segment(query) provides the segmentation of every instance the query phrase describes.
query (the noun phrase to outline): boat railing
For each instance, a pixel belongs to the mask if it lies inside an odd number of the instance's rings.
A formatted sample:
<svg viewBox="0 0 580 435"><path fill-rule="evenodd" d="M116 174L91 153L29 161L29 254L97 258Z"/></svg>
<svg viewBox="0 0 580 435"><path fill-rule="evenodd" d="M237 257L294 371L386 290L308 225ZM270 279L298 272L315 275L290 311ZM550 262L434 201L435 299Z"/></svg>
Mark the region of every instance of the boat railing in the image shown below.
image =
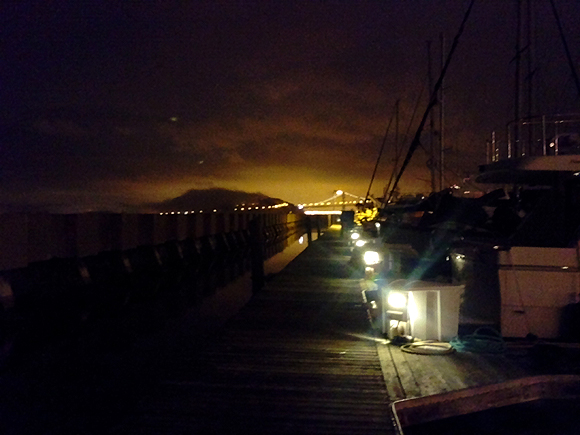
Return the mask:
<svg viewBox="0 0 580 435"><path fill-rule="evenodd" d="M507 138L503 141L493 132L488 143L487 156L488 163L511 158L560 155L569 154L580 154L580 114L563 114L559 115L545 115L526 118L508 123L506 134Z"/></svg>

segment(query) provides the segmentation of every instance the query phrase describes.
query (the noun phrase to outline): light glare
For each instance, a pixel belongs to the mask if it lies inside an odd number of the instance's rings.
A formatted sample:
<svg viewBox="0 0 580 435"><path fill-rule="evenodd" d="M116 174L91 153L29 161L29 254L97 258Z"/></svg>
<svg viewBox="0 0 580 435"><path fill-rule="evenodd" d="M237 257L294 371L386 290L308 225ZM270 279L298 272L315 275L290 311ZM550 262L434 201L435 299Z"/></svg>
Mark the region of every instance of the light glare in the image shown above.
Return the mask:
<svg viewBox="0 0 580 435"><path fill-rule="evenodd" d="M404 293L394 291L390 291L388 297L388 304L393 308L398 309L402 309L406 307L407 302L407 298Z"/></svg>
<svg viewBox="0 0 580 435"><path fill-rule="evenodd" d="M378 252L374 251L366 251L364 254L364 260L365 264L370 265L378 264L380 261L380 257Z"/></svg>

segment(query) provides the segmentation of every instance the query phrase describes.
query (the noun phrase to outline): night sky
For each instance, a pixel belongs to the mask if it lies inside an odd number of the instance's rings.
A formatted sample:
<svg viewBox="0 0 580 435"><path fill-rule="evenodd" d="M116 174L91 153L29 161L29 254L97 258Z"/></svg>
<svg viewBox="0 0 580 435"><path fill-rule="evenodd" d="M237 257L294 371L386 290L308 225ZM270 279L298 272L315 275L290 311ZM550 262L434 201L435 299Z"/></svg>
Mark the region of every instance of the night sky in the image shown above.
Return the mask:
<svg viewBox="0 0 580 435"><path fill-rule="evenodd" d="M0 109L2 113L0 145L0 204L67 204L71 210L113 209L119 205L172 199L192 189L222 188L258 192L297 204L326 199L337 189L364 196L396 101L400 100L399 137L410 131L402 147L407 148L427 104L428 66L427 41L431 41L433 81L437 79L441 61L440 34L444 34L448 51L470 2L462 0L292 1L49 1L8 0L0 5ZM493 129L502 134L514 114L515 0L476 0L445 79L445 138L448 184L456 183L474 173L478 164L485 163L485 143ZM535 113L580 112L580 102L548 0L538 0L533 7L534 73ZM575 67L580 69L580 1L555 0ZM428 154L420 147L400 185L402 192L429 192ZM393 124L371 193L380 196L393 170L395 129ZM420 101L413 125L409 126L416 102ZM429 138L425 134L422 142L427 149Z"/></svg>

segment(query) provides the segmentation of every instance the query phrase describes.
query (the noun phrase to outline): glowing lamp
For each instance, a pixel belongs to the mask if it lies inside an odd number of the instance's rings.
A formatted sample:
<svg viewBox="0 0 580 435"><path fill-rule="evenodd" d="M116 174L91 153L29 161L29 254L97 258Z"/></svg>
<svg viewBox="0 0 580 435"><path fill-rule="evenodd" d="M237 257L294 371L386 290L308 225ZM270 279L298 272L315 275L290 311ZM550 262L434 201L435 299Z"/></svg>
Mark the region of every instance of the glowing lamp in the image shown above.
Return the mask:
<svg viewBox="0 0 580 435"><path fill-rule="evenodd" d="M365 264L370 265L375 265L379 263L380 263L380 256L378 252L374 251L366 251L363 257Z"/></svg>
<svg viewBox="0 0 580 435"><path fill-rule="evenodd" d="M400 292L392 291L390 291L387 300L389 306L395 309L402 309L406 307L407 303L407 299L406 295Z"/></svg>

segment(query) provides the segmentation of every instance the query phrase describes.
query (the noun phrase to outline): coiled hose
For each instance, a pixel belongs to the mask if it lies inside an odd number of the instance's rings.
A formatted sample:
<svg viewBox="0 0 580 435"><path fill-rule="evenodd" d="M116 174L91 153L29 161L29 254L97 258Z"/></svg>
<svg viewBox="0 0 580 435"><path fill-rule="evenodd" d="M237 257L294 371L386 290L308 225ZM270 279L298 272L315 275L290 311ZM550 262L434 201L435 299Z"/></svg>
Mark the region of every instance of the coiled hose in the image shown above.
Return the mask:
<svg viewBox="0 0 580 435"><path fill-rule="evenodd" d="M451 353L455 351L453 347L449 343L433 341L429 340L424 340L426 341L421 341L409 343L402 346L400 348L403 352L425 355L440 355L447 354Z"/></svg>
<svg viewBox="0 0 580 435"><path fill-rule="evenodd" d="M489 327L480 327L473 334L469 335L453 337L450 341L450 345L456 350L460 352L489 353L496 353L494 354L504 353L506 349L506 344L500 333L494 329Z"/></svg>

